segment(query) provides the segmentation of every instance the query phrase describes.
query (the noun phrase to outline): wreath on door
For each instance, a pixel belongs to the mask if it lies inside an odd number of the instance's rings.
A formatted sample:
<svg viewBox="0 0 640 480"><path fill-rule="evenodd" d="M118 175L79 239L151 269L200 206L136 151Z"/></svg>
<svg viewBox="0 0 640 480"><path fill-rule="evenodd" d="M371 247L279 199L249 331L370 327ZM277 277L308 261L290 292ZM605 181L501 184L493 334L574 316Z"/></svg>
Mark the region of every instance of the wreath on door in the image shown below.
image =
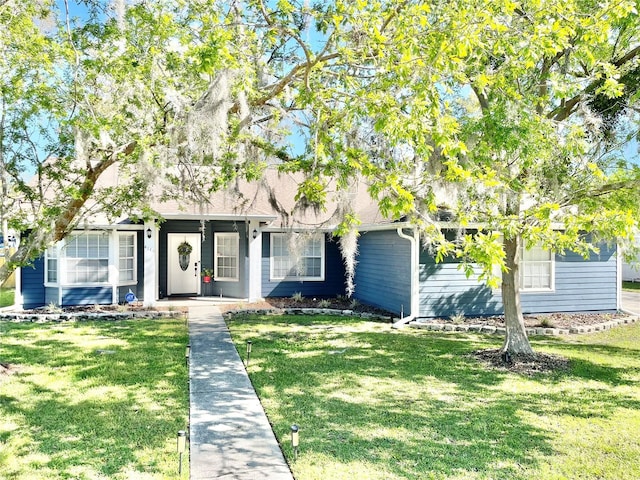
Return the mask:
<svg viewBox="0 0 640 480"><path fill-rule="evenodd" d="M179 264L182 271L186 271L189 265L190 261L190 254L193 249L191 245L187 242L183 241L177 248L179 256Z"/></svg>

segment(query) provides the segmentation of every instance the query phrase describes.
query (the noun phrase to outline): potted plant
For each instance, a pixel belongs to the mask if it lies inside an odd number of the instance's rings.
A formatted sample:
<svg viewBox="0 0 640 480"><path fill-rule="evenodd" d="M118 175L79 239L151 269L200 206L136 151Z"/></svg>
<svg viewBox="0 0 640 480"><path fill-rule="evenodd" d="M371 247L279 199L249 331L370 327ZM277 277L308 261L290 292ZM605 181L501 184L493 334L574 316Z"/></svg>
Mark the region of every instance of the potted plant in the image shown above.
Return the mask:
<svg viewBox="0 0 640 480"><path fill-rule="evenodd" d="M213 275L213 270L208 268L204 268L201 273L203 280L204 283L210 283Z"/></svg>

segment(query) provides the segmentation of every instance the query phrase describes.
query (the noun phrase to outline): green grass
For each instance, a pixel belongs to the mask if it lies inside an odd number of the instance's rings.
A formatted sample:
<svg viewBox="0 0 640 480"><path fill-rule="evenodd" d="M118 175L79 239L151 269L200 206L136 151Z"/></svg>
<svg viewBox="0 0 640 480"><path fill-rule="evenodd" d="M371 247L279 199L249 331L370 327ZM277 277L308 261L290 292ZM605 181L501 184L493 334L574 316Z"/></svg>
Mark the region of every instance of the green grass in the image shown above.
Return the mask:
<svg viewBox="0 0 640 480"><path fill-rule="evenodd" d="M624 281L623 280L622 285L623 290L640 290L640 282Z"/></svg>
<svg viewBox="0 0 640 480"><path fill-rule="evenodd" d="M409 329L391 330L389 325L334 317L247 317L235 317L229 324L238 349L244 358L246 340L254 342L249 373L297 480L334 479L638 479L640 473L640 325L619 328L601 334L567 338L535 338L533 343L536 350L564 355L571 359L571 370L529 377L486 368L468 355L475 350L500 346L501 339L494 336L447 334ZM293 423L300 425L300 454L294 460L289 442L289 427Z"/></svg>
<svg viewBox="0 0 640 480"><path fill-rule="evenodd" d="M184 363L184 349L189 340L183 319L51 324L26 324L0 323L0 362L10 363L17 369L13 375L0 375L0 479L150 479L177 478L176 433L187 428L188 410L188 393L187 372ZM189 478L187 465L181 478Z"/></svg>
<svg viewBox="0 0 640 480"><path fill-rule="evenodd" d="M14 289L4 288L0 287L0 308L13 305L14 303Z"/></svg>

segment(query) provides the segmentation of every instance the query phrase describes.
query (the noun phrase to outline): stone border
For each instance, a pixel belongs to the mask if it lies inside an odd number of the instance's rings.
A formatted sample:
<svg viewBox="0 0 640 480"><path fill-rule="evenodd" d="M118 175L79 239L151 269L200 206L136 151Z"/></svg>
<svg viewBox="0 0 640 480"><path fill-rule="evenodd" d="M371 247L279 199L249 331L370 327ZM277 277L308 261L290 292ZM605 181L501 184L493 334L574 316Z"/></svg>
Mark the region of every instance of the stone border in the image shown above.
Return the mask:
<svg viewBox="0 0 640 480"><path fill-rule="evenodd" d="M249 314L274 316L279 315L318 315L337 316L352 317L364 319L383 321L390 323L392 319L391 315L385 316L385 315L362 312L355 312L352 310L347 310L324 308L290 308L278 309L274 308L272 309L249 309L231 310L223 313L223 317L227 319L238 315Z"/></svg>
<svg viewBox="0 0 640 480"><path fill-rule="evenodd" d="M629 316L597 324L589 325L583 325L566 328L532 327L525 328L527 335L545 335L552 336L591 333L608 330L617 326L639 322L640 318L637 316ZM450 332L470 332L505 335L506 331L505 327L501 327L479 324L471 324L471 325L447 323L448 324L414 321L408 324L410 327L433 331Z"/></svg>
<svg viewBox="0 0 640 480"><path fill-rule="evenodd" d="M132 319L141 319L146 318L150 319L167 318L179 318L185 315L185 312L175 311L158 311L151 310L147 311L111 312L98 313L84 312L58 313L37 313L14 312L10 313L6 312L0 312L0 322L23 323L78 322L95 320L102 321L116 321Z"/></svg>

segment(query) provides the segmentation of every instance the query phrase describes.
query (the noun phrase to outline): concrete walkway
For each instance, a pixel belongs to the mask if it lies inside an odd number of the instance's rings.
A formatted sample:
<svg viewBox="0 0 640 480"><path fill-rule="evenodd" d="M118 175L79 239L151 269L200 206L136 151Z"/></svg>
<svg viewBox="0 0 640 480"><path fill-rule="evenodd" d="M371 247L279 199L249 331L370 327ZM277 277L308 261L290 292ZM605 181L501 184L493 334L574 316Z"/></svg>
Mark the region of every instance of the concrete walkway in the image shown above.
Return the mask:
<svg viewBox="0 0 640 480"><path fill-rule="evenodd" d="M622 291L622 306L623 310L636 314L640 314L640 291Z"/></svg>
<svg viewBox="0 0 640 480"><path fill-rule="evenodd" d="M253 480L257 479L280 480L292 480L293 478L238 354L232 342L226 325L217 306L189 306L189 333L191 349L190 366L190 468L192 480L211 479L222 479Z"/></svg>

